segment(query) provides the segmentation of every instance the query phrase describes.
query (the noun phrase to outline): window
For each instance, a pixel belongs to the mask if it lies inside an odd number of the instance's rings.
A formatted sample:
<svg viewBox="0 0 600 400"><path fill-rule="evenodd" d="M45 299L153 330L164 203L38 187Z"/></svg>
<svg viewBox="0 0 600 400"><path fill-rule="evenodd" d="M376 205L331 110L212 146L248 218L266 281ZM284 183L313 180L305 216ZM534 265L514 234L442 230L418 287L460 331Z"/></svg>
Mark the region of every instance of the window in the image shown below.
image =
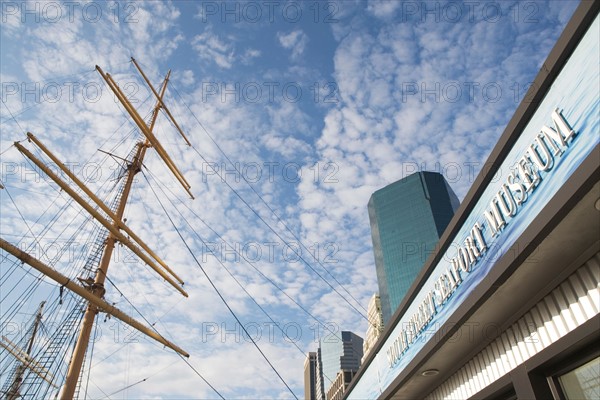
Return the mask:
<svg viewBox="0 0 600 400"><path fill-rule="evenodd" d="M577 368L559 377L558 378L562 391L567 400L575 400L600 399L600 357L596 357L596 358Z"/></svg>

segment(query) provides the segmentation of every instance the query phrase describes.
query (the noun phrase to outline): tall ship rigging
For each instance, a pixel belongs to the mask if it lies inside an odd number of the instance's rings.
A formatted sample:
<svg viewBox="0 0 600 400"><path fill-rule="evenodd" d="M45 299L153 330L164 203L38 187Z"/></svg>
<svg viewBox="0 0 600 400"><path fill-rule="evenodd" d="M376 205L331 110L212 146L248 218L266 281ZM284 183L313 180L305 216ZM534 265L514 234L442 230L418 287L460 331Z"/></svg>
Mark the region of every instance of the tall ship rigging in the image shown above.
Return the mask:
<svg viewBox="0 0 600 400"><path fill-rule="evenodd" d="M62 196L68 196L67 204L77 207L76 221L92 224L88 230L64 227L56 222L66 217L64 211L51 206L45 211L56 212L50 223L40 230L29 226L23 217L32 244L8 232L7 237L0 237L1 257L1 294L2 335L0 339L1 397L8 400L50 398L65 400L85 397L99 320L115 319L129 328L130 337L141 335L182 357L190 357L187 352L165 336L151 321L135 317L110 300L124 295L111 279L111 266L120 247L150 268L139 269L140 274L152 273L172 289L170 296L187 296L182 278L126 222L126 208L145 165L144 161L150 151L154 152L189 197L193 198L190 185L156 134L159 115L164 115L186 144L191 144L164 101L171 72L167 73L158 90L154 87L136 60L132 58L131 62L151 93L154 104L147 118L143 118L113 76L96 65L96 70L135 126L137 140L126 156L100 150L120 165L117 175L103 199L43 142L44 132L28 132L22 140L14 143L14 147L30 166L34 166L42 178L52 183ZM85 241L84 251L78 252L81 257L70 257L65 263L63 255L70 251L69 246L59 246L54 257L49 257L46 251L37 251L44 236L56 232L55 225L70 233L70 240ZM20 324L16 321L29 310L41 285L53 285L47 300L41 301L29 322ZM9 201L19 210L9 192L2 196L3 209ZM15 292L20 288L23 281L29 281L23 294ZM128 308L138 311L135 304L128 304ZM85 232L85 239L77 237ZM8 190L3 184L0 190Z"/></svg>

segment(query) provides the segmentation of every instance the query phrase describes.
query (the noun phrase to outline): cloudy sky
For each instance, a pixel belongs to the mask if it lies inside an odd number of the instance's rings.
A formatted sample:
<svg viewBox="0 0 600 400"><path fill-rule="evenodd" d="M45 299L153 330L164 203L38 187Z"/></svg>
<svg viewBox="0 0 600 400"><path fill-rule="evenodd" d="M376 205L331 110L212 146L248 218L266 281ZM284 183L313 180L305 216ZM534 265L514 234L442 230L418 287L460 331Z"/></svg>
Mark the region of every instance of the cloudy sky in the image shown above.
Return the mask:
<svg viewBox="0 0 600 400"><path fill-rule="evenodd" d="M462 200L578 3L574 1L521 2L275 1L268 2L149 2L1 2L1 145L0 236L73 277L87 275L75 260L94 246L86 214L49 180L39 175L13 145L31 131L109 203L122 165L140 134L93 67L111 73L143 117L148 117L155 101L129 59L134 56L157 89L168 70L172 70L165 102L193 146L188 147L163 112L154 131L191 185L192 201L154 152L148 152L143 176L139 174L126 214L127 222L186 281L187 300L121 247L114 259L105 298L140 320L146 320L190 354L189 365L171 352L101 315L87 387L88 398L218 398L200 374L225 398L302 398L304 352L317 350L318 340L342 329L365 335L367 302L377 287L366 204L373 191L419 170L441 171ZM58 304L58 288L46 279L15 313L16 293L27 289L39 274L3 255L1 283L3 330L19 340L24 329L6 331L8 322L19 324L29 320L42 299ZM216 287L259 348L248 339L211 284Z"/></svg>

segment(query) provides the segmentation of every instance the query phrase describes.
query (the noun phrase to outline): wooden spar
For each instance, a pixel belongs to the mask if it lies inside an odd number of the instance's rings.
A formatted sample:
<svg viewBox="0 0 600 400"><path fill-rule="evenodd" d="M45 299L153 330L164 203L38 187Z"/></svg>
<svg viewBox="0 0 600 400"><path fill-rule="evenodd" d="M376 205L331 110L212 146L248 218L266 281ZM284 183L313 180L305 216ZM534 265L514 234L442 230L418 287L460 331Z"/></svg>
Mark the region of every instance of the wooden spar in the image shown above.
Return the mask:
<svg viewBox="0 0 600 400"><path fill-rule="evenodd" d="M2 336L2 341L0 341L0 346L4 348L23 364L24 366L32 371L41 378L56 388L59 388L54 382L53 384L54 376L50 372L37 362L27 353L21 349L14 343L4 336Z"/></svg>
<svg viewBox="0 0 600 400"><path fill-rule="evenodd" d="M134 121L165 163L165 164L184 188L189 195L193 198L193 196L189 190L191 187L183 175L176 166L168 154L140 116L135 109L109 74L104 73L100 67L96 65L96 68L111 89L124 106Z"/></svg>
<svg viewBox="0 0 600 400"><path fill-rule="evenodd" d="M0 345L15 357L21 364L16 366L11 382L6 382L10 384L8 391L4 392L6 400L18 400L21 396L21 387L23 383L23 377L26 371L30 370L51 385L57 387L52 381L54 377L49 371L33 359L30 355L32 352L37 333L41 324L42 312L46 301L42 301L38 309L28 342L26 348L22 349L3 335Z"/></svg>
<svg viewBox="0 0 600 400"><path fill-rule="evenodd" d="M177 167L160 142L152 132L148 128L141 118L142 126L146 128L142 130L144 134L160 156L183 186L187 189L191 188L190 184L187 181L181 172ZM106 74L107 78L112 82L112 88L120 93L123 100L129 103L129 101L118 86L110 74ZM136 110L131 106L130 106L132 110Z"/></svg>
<svg viewBox="0 0 600 400"><path fill-rule="evenodd" d="M78 285L56 271L1 239L0 244L4 249L12 249L17 257L87 300L88 304L81 323L65 377L65 382L58 396L62 400L73 400L79 383L83 364L91 336L96 316L100 311L112 315L184 356L189 357L187 353L161 336L109 304L103 300L105 292L104 286L114 250L118 240L125 245L186 297L187 293L172 279L170 275L183 283L122 221L130 193L132 189L136 174L142 170L144 157L148 149L153 147L191 198L190 186L153 133L154 128L160 109L164 104L162 100L165 93L170 73L166 76L160 89L160 94L153 111L150 124L146 124L110 75L104 73L98 65L96 68L144 135L145 141L136 143L135 153L127 163L127 172L115 210L110 209L99 199L59 161L32 135L27 136L68 175L82 191L86 193L100 210L84 199L64 180L51 170L20 144L16 144L17 149L32 161L109 231L104 244L104 249L93 280L82 285ZM165 270L157 266L152 258L156 260ZM131 238L125 236L123 232L128 233Z"/></svg>
<svg viewBox="0 0 600 400"><path fill-rule="evenodd" d="M90 340L95 319L99 309L89 301L81 323L79 332L68 367L64 385L59 396L61 400L73 400L79 380L85 356ZM127 167L127 174L119 202L116 209L117 218L122 220L127 202L134 180L135 175L140 171L145 153L147 148L145 143L138 143L136 152L131 162ZM101 298L103 297L105 292L104 285L111 259L117 240L111 232L106 239L103 253L95 275L93 284L89 287L91 293Z"/></svg>
<svg viewBox="0 0 600 400"><path fill-rule="evenodd" d="M122 243L130 249L147 264L182 294L186 297L189 295L168 275L161 269L143 252L113 225L80 196L66 183L30 152L19 143L15 141L15 145L19 151L31 160L66 192L91 215L106 228Z"/></svg>
<svg viewBox="0 0 600 400"><path fill-rule="evenodd" d="M157 341L167 347L188 358L189 354L154 331L100 298L93 294L84 287L77 284L72 280L23 251L1 238L0 239L0 247L6 251L29 265L61 285L90 302L101 311L111 315Z"/></svg>
<svg viewBox="0 0 600 400"><path fill-rule="evenodd" d="M144 73L141 68L133 57L131 57L131 60L147 84L155 96L159 103L162 108L176 127L180 134L186 142L187 146L191 146L191 144L164 103L161 97L154 88Z"/></svg>
<svg viewBox="0 0 600 400"><path fill-rule="evenodd" d="M143 133L165 163L189 194L193 197L189 191L190 185L174 163L162 145L158 140L154 134L150 131L145 123L118 86L110 74L104 74L110 83L109 85L111 88L120 99L123 102L138 116L139 126Z"/></svg>
<svg viewBox="0 0 600 400"><path fill-rule="evenodd" d="M99 206L118 226L119 228L123 230L144 250L181 284L185 283L168 267L168 265L157 255L120 219L118 219L114 212L100 199L80 180L51 152L31 133L27 132L27 138L35 144L82 190L93 200L95 204Z"/></svg>

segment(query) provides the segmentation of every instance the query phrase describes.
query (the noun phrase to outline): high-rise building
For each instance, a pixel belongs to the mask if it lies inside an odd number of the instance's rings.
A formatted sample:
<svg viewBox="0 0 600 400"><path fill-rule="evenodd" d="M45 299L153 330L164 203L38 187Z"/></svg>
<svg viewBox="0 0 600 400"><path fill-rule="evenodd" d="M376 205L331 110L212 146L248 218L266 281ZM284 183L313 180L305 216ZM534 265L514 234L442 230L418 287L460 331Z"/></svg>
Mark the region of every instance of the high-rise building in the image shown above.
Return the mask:
<svg viewBox="0 0 600 400"><path fill-rule="evenodd" d="M319 347L316 353L316 375L315 400L326 400L325 396L324 387L325 384L323 376L323 372L322 355L321 348Z"/></svg>
<svg viewBox="0 0 600 400"><path fill-rule="evenodd" d="M344 394L347 400L472 398L483 399L600 399L598 340L600 313L600 254L598 244L600 233L599 125L600 47L600 1L581 1L557 42L506 127L479 174L441 240L435 256L429 257L409 291L407 308L394 313L386 328L388 335L377 342ZM497 328L489 335L491 325Z"/></svg>
<svg viewBox="0 0 600 400"><path fill-rule="evenodd" d="M322 369L324 388L324 392L328 393L330 389L335 382L339 372L352 372L351 377L359 369L363 352L363 339L359 336L349 331L342 331L338 333L330 335L321 340L320 347L322 363Z"/></svg>
<svg viewBox="0 0 600 400"><path fill-rule="evenodd" d="M453 216L459 205L458 199L442 175L434 172L418 172L391 184L373 193L369 201L368 206L379 291L384 322L387 323L398 307L427 259L434 250L443 232Z"/></svg>
<svg viewBox="0 0 600 400"><path fill-rule="evenodd" d="M317 352L309 352L305 360L304 367L304 388L305 400L316 400L316 392Z"/></svg>
<svg viewBox="0 0 600 400"><path fill-rule="evenodd" d="M362 360L364 360L382 332L384 328L380 297L376 292L371 298L368 305L367 310L368 327L366 333L363 346L363 356Z"/></svg>
<svg viewBox="0 0 600 400"><path fill-rule="evenodd" d="M357 371L355 370L339 370L334 381L327 392L326 400L342 400L345 392L348 386L352 379L355 375Z"/></svg>

